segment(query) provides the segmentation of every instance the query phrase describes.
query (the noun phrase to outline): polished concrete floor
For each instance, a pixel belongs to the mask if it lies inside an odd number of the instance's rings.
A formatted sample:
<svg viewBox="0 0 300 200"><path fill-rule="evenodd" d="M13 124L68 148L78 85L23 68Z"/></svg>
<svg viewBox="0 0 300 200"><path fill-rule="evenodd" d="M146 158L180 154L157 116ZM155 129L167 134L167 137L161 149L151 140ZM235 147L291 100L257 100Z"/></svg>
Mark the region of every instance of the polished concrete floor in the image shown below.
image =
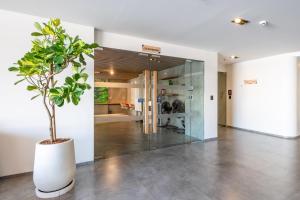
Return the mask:
<svg viewBox="0 0 300 200"><path fill-rule="evenodd" d="M288 140L231 129L219 128L220 137L218 141L212 141L204 143L195 143L188 145L182 145L150 151L114 157L97 161L94 165L80 166L77 171L75 188L69 193L56 199L67 200L98 200L102 199L109 200L222 200L300 200L300 139ZM0 179L0 200L29 200L36 199L31 174L17 177Z"/></svg>
<svg viewBox="0 0 300 200"><path fill-rule="evenodd" d="M192 141L196 141L197 139L184 134L184 130L177 130L173 128L168 128L158 127L158 134L143 134L143 126L142 122L138 121L128 121L126 122L119 122L103 123L95 124L95 137L94 135L95 143L94 150L96 159L101 158L107 158L120 155L148 150L154 150L152 149L167 147L180 144L189 143L192 139Z"/></svg>

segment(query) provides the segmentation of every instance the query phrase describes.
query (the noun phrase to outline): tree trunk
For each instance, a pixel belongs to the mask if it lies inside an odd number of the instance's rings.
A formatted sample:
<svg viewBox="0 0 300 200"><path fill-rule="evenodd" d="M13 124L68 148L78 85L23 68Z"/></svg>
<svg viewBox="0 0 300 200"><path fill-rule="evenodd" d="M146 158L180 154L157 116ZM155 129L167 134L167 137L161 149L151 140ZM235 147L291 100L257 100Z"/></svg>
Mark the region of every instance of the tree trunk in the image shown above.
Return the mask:
<svg viewBox="0 0 300 200"><path fill-rule="evenodd" d="M56 117L55 110L55 106L54 104L51 106L52 110L52 115L51 119L52 127L52 135L55 142L57 138L56 137ZM54 86L52 82L54 81L52 79L51 82L52 87Z"/></svg>
<svg viewBox="0 0 300 200"><path fill-rule="evenodd" d="M55 110L55 106L54 102L51 106L52 110L51 122L52 128L52 135L53 141L51 142L55 142L57 138L56 137L56 119ZM54 88L55 87L54 76L52 76L50 80L51 88ZM53 64L51 67L51 76L54 72L53 71Z"/></svg>
<svg viewBox="0 0 300 200"><path fill-rule="evenodd" d="M47 97L47 91L46 93L47 88L47 86L44 91L43 98L43 102L48 115L49 121L50 122L49 125L49 129L51 141L53 143L55 140L53 132L54 129L53 128L52 115L48 107L46 99Z"/></svg>
<svg viewBox="0 0 300 200"><path fill-rule="evenodd" d="M48 99L49 100L47 104L47 96L49 99L48 93L47 91L55 87L55 84L53 74L53 64L50 68L50 75L49 73L50 78L48 78L46 84L44 88L43 95L43 102L47 112L49 119L49 127L51 143L54 143L56 140L56 125L55 108L55 104ZM49 108L50 107L52 108Z"/></svg>

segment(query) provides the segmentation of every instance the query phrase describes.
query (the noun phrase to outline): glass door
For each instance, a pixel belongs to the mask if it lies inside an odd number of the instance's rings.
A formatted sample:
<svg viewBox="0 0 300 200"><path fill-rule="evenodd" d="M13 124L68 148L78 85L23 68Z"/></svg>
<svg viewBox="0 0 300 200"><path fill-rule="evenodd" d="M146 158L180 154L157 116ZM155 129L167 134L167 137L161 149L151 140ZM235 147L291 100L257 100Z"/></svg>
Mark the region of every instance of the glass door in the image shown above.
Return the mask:
<svg viewBox="0 0 300 200"><path fill-rule="evenodd" d="M133 52L122 50L105 48L101 51L97 51L96 54L97 59L95 63L94 102L94 151L95 159L112 157L118 155L149 150L149 142L148 135L144 134L145 130L145 122L144 117L145 107L145 74L145 69L149 71L148 62L148 55L144 56L140 56L137 52Z"/></svg>
<svg viewBox="0 0 300 200"><path fill-rule="evenodd" d="M150 91L151 107L151 123L150 127L151 133L149 137L149 147L152 149L160 148L197 141L203 139L203 122L200 121L203 120L203 64L202 62L155 55L155 57L151 56L149 60L151 85Z"/></svg>

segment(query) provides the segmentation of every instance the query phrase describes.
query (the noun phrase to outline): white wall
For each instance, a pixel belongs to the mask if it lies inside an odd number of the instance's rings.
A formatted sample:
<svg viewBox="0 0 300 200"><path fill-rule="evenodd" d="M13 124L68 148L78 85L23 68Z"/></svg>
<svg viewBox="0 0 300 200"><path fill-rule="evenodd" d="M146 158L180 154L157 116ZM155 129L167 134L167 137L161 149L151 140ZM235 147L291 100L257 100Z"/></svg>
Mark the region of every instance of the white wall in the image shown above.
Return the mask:
<svg viewBox="0 0 300 200"><path fill-rule="evenodd" d="M297 57L297 131L299 135L300 133L300 58L298 55Z"/></svg>
<svg viewBox="0 0 300 200"><path fill-rule="evenodd" d="M141 51L142 44L152 45L161 47L161 54L170 56L179 57L190 59L201 60L205 62L205 67L204 71L205 75L204 84L204 136L205 139L213 138L217 138L217 81L218 59L218 54L215 52L211 52L198 49L181 46L163 42L156 41L123 35L112 33L96 31L95 34L95 41L99 43L101 46L120 49L135 51ZM210 100L210 95L214 95L214 101Z"/></svg>
<svg viewBox="0 0 300 200"><path fill-rule="evenodd" d="M21 84L15 87L13 83L18 79L14 73L8 72L7 68L19 59L30 48L32 39L30 34L34 29L33 23L36 21L48 21L38 17L10 12L0 10L0 53L1 57L0 62L0 75L1 73L0 85L0 176L8 175L32 171L33 165L35 142L48 137L48 119L40 98L31 102L30 100L32 93L25 90L25 84ZM79 106L67 105L63 108L59 108L57 112L57 124L58 128L57 132L59 137L71 137L75 139L76 159L77 163L89 161L93 160L94 156L93 109L93 90L91 90L83 96ZM63 23L68 33L74 36L78 35L87 42L94 42L94 29L91 27L68 23ZM88 60L87 70L90 77L90 84L93 85L93 60Z"/></svg>
<svg viewBox="0 0 300 200"><path fill-rule="evenodd" d="M226 65L224 57L220 54L218 54L218 72L226 72L227 70L226 69Z"/></svg>
<svg viewBox="0 0 300 200"><path fill-rule="evenodd" d="M227 66L227 89L232 89L232 99L227 101L227 125L277 135L284 137L294 137L298 135L297 130L297 59L295 56L287 55L280 55L271 57L244 62L239 63ZM251 80L256 79L259 83L257 84L250 85L244 84L244 80Z"/></svg>

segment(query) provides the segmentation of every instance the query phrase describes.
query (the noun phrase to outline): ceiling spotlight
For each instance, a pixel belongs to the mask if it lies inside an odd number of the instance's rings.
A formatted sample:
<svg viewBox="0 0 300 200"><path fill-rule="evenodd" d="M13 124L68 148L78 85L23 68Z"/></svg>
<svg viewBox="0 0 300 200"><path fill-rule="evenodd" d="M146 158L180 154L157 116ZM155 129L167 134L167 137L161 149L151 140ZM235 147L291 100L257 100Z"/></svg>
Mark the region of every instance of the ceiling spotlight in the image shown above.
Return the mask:
<svg viewBox="0 0 300 200"><path fill-rule="evenodd" d="M233 55L229 57L232 59L238 59L240 57Z"/></svg>
<svg viewBox="0 0 300 200"><path fill-rule="evenodd" d="M241 25L245 25L245 24L249 23L249 21L240 17L235 17L237 18L234 18L231 22L235 24Z"/></svg>
<svg viewBox="0 0 300 200"><path fill-rule="evenodd" d="M114 71L112 70L110 70L110 75L114 75Z"/></svg>
<svg viewBox="0 0 300 200"><path fill-rule="evenodd" d="M264 20L260 21L259 20L259 25L263 26L267 26L269 23L268 21Z"/></svg>

